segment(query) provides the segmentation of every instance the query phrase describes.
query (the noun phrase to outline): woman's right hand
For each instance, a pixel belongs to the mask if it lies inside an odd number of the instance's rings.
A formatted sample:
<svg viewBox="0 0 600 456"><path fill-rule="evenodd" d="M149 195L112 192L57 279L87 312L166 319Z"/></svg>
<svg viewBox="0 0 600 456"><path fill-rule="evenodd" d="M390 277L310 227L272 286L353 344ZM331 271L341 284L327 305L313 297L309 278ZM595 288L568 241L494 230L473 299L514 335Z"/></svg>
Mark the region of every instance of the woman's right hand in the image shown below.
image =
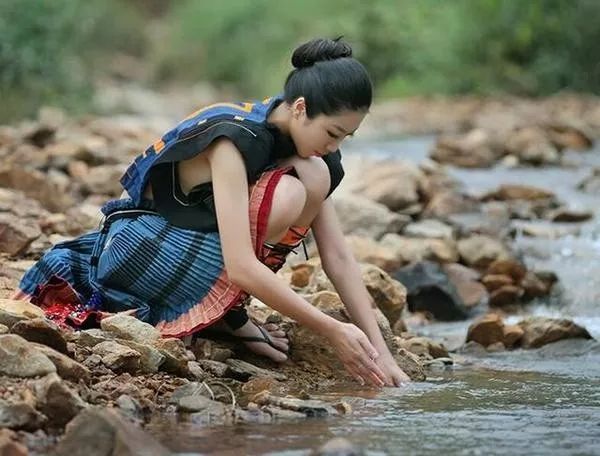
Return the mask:
<svg viewBox="0 0 600 456"><path fill-rule="evenodd" d="M385 386L385 375L374 361L379 355L364 332L354 324L349 323L337 322L334 328L327 335L335 350L339 358L342 362L349 373L363 386L366 382L378 387Z"/></svg>

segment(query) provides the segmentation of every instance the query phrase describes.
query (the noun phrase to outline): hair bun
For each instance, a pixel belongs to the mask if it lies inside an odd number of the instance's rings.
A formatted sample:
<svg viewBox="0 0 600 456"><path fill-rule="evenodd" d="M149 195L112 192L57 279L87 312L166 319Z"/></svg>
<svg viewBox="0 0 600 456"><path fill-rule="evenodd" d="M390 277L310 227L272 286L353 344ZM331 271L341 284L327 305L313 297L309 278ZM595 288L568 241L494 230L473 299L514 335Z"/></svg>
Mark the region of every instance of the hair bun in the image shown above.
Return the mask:
<svg viewBox="0 0 600 456"><path fill-rule="evenodd" d="M340 38L332 39L317 38L305 43L296 48L292 56L292 65L298 69L312 66L317 62L321 61L334 60L340 58L352 56L352 50L351 46Z"/></svg>

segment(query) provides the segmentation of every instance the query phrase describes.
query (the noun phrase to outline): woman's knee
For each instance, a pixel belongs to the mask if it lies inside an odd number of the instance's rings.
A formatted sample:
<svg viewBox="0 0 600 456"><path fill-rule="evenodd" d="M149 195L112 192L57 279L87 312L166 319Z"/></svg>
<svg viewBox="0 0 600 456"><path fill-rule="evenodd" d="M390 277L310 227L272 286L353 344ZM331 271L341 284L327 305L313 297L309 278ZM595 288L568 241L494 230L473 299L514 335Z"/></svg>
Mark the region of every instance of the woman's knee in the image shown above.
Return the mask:
<svg viewBox="0 0 600 456"><path fill-rule="evenodd" d="M295 169L299 179L305 188L306 194L307 205L319 205L324 201L328 194L330 186L330 177L329 170L325 162L321 158L313 157L296 160L293 165Z"/></svg>
<svg viewBox="0 0 600 456"><path fill-rule="evenodd" d="M271 212L269 219L269 225L277 224L277 228L283 229L292 225L301 214L305 206L307 198L307 194L306 189L301 181L296 177L289 175L283 175L275 188Z"/></svg>

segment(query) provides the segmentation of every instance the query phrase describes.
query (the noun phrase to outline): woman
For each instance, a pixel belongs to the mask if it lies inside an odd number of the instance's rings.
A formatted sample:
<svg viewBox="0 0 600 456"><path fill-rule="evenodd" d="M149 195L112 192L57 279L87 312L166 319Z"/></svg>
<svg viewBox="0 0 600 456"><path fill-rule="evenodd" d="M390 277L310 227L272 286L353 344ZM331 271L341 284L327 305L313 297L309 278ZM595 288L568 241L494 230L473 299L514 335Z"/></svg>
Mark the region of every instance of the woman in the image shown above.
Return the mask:
<svg viewBox="0 0 600 456"><path fill-rule="evenodd" d="M127 197L107 203L102 210L106 216L102 229L54 247L22 278L20 295L43 307L55 320L82 326L91 313L129 311L141 319L157 326L165 336L185 337L209 326L219 326L244 342L253 351L277 361L285 361L288 343L284 333L274 326L258 327L247 317L243 304L249 294L329 339L348 371L362 384L397 385L409 379L397 365L383 340L358 266L346 244L329 197L343 176L338 147L344 138L358 129L372 102L372 84L364 67L352 57L351 46L340 40L315 39L298 47L291 58L294 66L285 83L283 95L255 103L215 104L192 114L136 158L121 180ZM274 274L285 261L285 256L301 242L311 227L325 269L357 326L340 322L324 314L295 293Z"/></svg>

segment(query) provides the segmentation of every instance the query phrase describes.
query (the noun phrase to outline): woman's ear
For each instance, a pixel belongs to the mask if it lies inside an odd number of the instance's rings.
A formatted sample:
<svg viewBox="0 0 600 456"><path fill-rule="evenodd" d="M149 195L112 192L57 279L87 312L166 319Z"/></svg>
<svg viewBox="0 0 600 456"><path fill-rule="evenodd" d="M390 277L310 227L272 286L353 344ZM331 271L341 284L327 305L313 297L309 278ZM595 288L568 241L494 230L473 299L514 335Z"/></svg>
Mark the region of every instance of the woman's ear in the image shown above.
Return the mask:
<svg viewBox="0 0 600 456"><path fill-rule="evenodd" d="M303 97L299 97L293 102L292 107L292 113L293 117L297 119L306 114L306 107L305 98Z"/></svg>

